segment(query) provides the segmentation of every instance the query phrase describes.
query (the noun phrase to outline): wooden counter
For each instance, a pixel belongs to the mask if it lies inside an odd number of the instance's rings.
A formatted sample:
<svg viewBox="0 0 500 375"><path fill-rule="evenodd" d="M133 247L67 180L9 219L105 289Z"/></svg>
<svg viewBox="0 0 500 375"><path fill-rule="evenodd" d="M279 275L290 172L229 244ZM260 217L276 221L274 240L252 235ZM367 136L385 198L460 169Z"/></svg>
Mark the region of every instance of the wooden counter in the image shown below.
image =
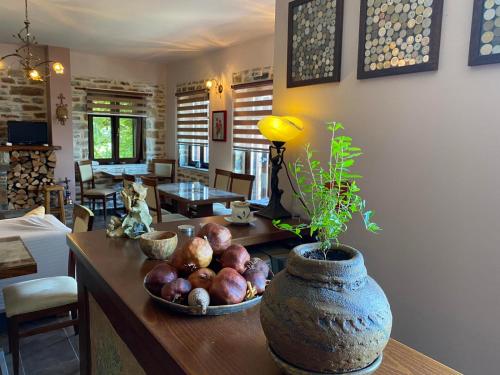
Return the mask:
<svg viewBox="0 0 500 375"><path fill-rule="evenodd" d="M174 314L153 303L143 289L143 277L158 262L147 260L140 250L137 241L106 238L104 230L68 235L68 242L77 259L77 268L81 325L80 334L80 350L81 374L102 373L154 374L189 374L193 375L212 374L223 375L244 374L272 375L280 373L267 352L266 341L259 322L259 306L245 312L219 317L193 317ZM385 352L384 362L377 374L456 374L458 373L395 341L391 341ZM235 242L249 245L288 238L291 234L275 230L267 219L259 219L255 227L242 227L232 230ZM174 230L182 222L158 224L160 230ZM195 225L208 220L222 222L222 217L191 220Z"/></svg>

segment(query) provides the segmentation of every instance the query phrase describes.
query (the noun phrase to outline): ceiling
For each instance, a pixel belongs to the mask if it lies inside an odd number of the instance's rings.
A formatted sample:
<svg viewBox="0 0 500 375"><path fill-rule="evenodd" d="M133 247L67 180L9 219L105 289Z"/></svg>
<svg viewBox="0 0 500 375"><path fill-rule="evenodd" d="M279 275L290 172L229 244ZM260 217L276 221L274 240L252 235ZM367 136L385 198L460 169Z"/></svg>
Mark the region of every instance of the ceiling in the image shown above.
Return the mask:
<svg viewBox="0 0 500 375"><path fill-rule="evenodd" d="M33 32L40 44L58 46L91 53L131 58L149 61L161 62L190 57L205 51L221 48L273 33L275 0L101 0L28 0L29 15ZM24 0L0 0L0 43L16 43L12 35L23 27L24 15Z"/></svg>

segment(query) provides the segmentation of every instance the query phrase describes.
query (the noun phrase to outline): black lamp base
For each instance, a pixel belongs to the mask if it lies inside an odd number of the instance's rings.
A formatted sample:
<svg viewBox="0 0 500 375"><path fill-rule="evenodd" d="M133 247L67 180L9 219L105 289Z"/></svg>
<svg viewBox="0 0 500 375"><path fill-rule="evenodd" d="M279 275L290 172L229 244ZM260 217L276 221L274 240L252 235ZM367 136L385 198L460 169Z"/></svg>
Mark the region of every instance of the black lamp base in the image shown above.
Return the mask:
<svg viewBox="0 0 500 375"><path fill-rule="evenodd" d="M284 208L279 200L271 200L268 205L268 206L254 213L256 215L267 218L272 220L289 218L292 216L289 211Z"/></svg>
<svg viewBox="0 0 500 375"><path fill-rule="evenodd" d="M278 175L283 163L283 155L285 150L283 142L273 142L274 146L270 146L270 155L274 154L272 149L276 150L276 155L271 157L272 168L271 173L271 195L269 203L265 208L254 213L257 215L270 219L282 219L291 217L291 214L281 205L281 197L283 193L283 190L279 189L279 180Z"/></svg>

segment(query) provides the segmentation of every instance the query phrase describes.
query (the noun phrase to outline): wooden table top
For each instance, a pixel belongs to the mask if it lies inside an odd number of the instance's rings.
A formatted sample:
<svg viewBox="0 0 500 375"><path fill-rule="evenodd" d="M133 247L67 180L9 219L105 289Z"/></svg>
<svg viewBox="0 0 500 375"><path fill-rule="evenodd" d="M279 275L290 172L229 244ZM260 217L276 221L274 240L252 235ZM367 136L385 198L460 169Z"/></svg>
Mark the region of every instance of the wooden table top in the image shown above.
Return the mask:
<svg viewBox="0 0 500 375"><path fill-rule="evenodd" d="M182 182L178 183L158 184L158 190L160 194L172 199L194 205L201 204L208 204L220 202L228 202L241 200L245 200L245 196L243 195L213 188L205 185L199 182Z"/></svg>
<svg viewBox="0 0 500 375"><path fill-rule="evenodd" d="M3 279L32 274L37 273L37 264L36 262L22 240L18 235L13 237L0 238L0 279Z"/></svg>
<svg viewBox="0 0 500 375"><path fill-rule="evenodd" d="M138 241L126 239L109 239L103 230L93 232L69 234L68 243L79 259L98 279L99 284L104 283L114 296L122 301L135 321L150 333L156 342L140 343L149 347L158 345L164 350L164 355L175 361L185 374L196 375L206 374L229 375L237 374L242 375L276 375L281 374L267 351L266 340L260 325L258 306L243 312L224 316L206 317L195 317L175 314L156 304L150 299L143 288L143 278L159 262L147 260L139 248ZM377 375L414 374L459 374L425 356L391 339L385 353L384 361ZM256 238L279 238L281 234L263 234L264 230L272 225L269 221L259 218L257 228L241 227L232 229L234 242L243 244L262 243L262 240L253 239L252 231ZM159 229L172 229L183 222L157 224ZM215 221L221 222L222 217L191 220L197 227L200 222Z"/></svg>

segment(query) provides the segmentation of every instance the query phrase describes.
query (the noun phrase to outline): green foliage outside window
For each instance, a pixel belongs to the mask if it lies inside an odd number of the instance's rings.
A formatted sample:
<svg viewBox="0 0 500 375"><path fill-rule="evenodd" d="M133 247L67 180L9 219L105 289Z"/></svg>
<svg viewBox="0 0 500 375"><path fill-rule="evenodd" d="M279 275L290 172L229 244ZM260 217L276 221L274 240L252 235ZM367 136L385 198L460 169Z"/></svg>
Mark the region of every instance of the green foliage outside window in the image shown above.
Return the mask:
<svg viewBox="0 0 500 375"><path fill-rule="evenodd" d="M93 129L94 155L94 159L112 159L112 126L110 117L93 117Z"/></svg>
<svg viewBox="0 0 500 375"><path fill-rule="evenodd" d="M134 141L134 130L135 126L134 119L130 118L119 118L119 158L132 158L135 156L134 147L135 142Z"/></svg>

